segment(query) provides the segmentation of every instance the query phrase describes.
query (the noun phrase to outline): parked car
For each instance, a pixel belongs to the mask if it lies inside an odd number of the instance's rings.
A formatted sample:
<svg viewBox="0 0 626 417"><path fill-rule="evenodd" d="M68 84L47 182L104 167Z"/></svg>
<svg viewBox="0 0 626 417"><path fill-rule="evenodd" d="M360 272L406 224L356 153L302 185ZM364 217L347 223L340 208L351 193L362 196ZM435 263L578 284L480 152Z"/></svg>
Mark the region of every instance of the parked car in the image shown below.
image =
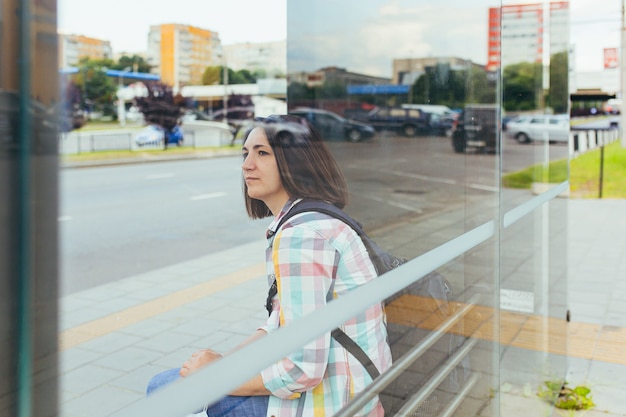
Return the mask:
<svg viewBox="0 0 626 417"><path fill-rule="evenodd" d="M460 153L465 152L467 148L474 148L481 151L489 151L498 152L497 140L499 113L499 107L494 104L468 104L464 108L455 123L452 134L452 145L455 152Z"/></svg>
<svg viewBox="0 0 626 417"><path fill-rule="evenodd" d="M547 141L551 143L562 142L567 143L569 139L569 134L570 128L568 115L552 115L540 114L538 115L531 115L521 116L507 123L506 133L507 137L517 140L520 143L529 143L533 141Z"/></svg>
<svg viewBox="0 0 626 417"><path fill-rule="evenodd" d="M416 136L419 133L425 133L429 131L428 114L419 109L395 107L377 107L367 115L367 122L373 126L377 130L393 130L410 137Z"/></svg>
<svg viewBox="0 0 626 417"><path fill-rule="evenodd" d="M436 135L446 136L450 136L455 121L459 114L454 113L449 114L451 115L443 115L436 113L428 113L428 129L429 133Z"/></svg>
<svg viewBox="0 0 626 417"><path fill-rule="evenodd" d="M318 130L323 138L327 140L338 139L347 140L351 142L358 142L366 139L371 138L375 135L375 131L373 127L365 123L344 118L332 112L320 109L308 108L297 108L289 112L289 114L301 117L305 119Z"/></svg>
<svg viewBox="0 0 626 417"><path fill-rule="evenodd" d="M162 127L150 124L143 129L135 136L135 142L137 146L154 145L162 145L166 135L168 138L168 144L175 144L178 146L182 145L184 137L182 126L176 126L168 135Z"/></svg>

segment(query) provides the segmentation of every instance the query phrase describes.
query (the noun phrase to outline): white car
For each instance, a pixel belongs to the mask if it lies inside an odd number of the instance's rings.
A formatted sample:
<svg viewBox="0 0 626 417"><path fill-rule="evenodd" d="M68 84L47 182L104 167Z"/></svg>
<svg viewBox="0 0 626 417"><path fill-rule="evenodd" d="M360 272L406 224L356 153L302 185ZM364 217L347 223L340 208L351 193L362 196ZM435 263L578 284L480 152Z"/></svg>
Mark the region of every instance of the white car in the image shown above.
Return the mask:
<svg viewBox="0 0 626 417"><path fill-rule="evenodd" d="M507 123L506 132L508 137L516 140L520 143L529 143L533 141L547 141L550 143L567 143L569 139L570 124L568 115L542 115L533 115L521 116Z"/></svg>
<svg viewBox="0 0 626 417"><path fill-rule="evenodd" d="M162 144L164 137L164 133L163 129L157 126L153 125L148 125L138 133L135 137L135 142L137 146L151 145L155 145Z"/></svg>

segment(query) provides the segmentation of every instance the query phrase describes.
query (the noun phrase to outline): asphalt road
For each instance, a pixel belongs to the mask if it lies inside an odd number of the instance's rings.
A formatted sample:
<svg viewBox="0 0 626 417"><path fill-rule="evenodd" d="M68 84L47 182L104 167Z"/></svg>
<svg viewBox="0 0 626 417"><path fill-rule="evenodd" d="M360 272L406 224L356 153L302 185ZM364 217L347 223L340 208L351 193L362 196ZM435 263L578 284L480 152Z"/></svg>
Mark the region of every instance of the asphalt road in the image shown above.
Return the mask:
<svg viewBox="0 0 626 417"><path fill-rule="evenodd" d="M60 218L62 294L66 294L187 260L263 238L269 219L251 221L246 215L242 199L239 156L223 158L62 170ZM538 161L546 152L545 146L520 145L514 142L507 144L502 155L473 153L457 154L453 152L449 139L445 137L426 137L406 138L382 134L373 140L361 143L335 142L329 143L348 180L351 198L347 211L371 230L442 213L450 208L468 204L492 206L496 203L500 162L505 172L520 169ZM548 152L566 146L548 148ZM486 210L485 220L491 216Z"/></svg>

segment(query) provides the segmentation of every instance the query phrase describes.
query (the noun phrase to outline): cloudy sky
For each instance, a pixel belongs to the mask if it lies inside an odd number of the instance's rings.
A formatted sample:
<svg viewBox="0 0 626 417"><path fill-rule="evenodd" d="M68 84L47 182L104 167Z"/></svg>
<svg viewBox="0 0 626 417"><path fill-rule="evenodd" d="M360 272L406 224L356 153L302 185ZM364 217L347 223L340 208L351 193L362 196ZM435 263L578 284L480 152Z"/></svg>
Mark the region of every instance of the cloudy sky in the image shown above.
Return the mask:
<svg viewBox="0 0 626 417"><path fill-rule="evenodd" d="M480 64L486 64L487 44L487 9L500 4L494 0L337 0L294 1L278 0L111 0L104 2L89 0L58 0L60 31L85 35L110 40L115 52L143 52L146 48L149 25L164 23L183 23L209 29L218 32L223 44L283 40L287 38L287 16L289 16L289 47L290 70L313 69L328 65L334 65L373 75L391 76L391 59L404 57L453 56L468 59ZM571 42L576 48L575 68L580 71L602 70L604 48L620 47L621 0L571 0ZM90 3L102 6L99 10L85 11ZM526 2L505 0L504 4L516 4Z"/></svg>

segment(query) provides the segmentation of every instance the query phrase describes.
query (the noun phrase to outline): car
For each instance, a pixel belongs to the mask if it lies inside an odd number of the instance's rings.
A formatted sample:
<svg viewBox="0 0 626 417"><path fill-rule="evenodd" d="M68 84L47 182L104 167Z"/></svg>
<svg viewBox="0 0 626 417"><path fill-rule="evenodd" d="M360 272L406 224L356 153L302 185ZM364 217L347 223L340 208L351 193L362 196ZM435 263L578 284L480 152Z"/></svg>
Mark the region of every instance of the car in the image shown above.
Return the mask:
<svg viewBox="0 0 626 417"><path fill-rule="evenodd" d="M454 123L458 115L454 113L447 115L442 115L438 113L428 113L428 129L431 134L445 136L450 136Z"/></svg>
<svg viewBox="0 0 626 417"><path fill-rule="evenodd" d="M429 130L429 115L425 112L421 110L413 108L391 107L378 107L369 112L366 118L367 123L371 124L376 130L393 130L410 137L416 136L419 133L427 133Z"/></svg>
<svg viewBox="0 0 626 417"><path fill-rule="evenodd" d="M289 111L289 114L301 117L305 119L318 130L324 140L340 139L352 142L357 142L374 137L375 133L375 129L369 124L354 120L344 118L335 113L320 109L299 107Z"/></svg>
<svg viewBox="0 0 626 417"><path fill-rule="evenodd" d="M489 151L498 152L497 139L498 130L497 128L499 116L499 107L494 104L467 104L455 122L452 131L452 145L455 152L460 153L465 152L467 148L474 148L480 151Z"/></svg>
<svg viewBox="0 0 626 417"><path fill-rule="evenodd" d="M559 115L537 114L535 115L528 115L520 116L515 119L508 122L506 129L506 134L508 138L514 139L523 144L529 143L535 141L547 141L550 143L567 143L569 139L570 124L568 115Z"/></svg>
<svg viewBox="0 0 626 417"><path fill-rule="evenodd" d="M157 125L152 124L147 126L136 135L134 139L137 146L156 145L162 145L165 137L168 136L168 144L175 144L181 147L184 137L182 127L178 125L167 135L165 129Z"/></svg>

